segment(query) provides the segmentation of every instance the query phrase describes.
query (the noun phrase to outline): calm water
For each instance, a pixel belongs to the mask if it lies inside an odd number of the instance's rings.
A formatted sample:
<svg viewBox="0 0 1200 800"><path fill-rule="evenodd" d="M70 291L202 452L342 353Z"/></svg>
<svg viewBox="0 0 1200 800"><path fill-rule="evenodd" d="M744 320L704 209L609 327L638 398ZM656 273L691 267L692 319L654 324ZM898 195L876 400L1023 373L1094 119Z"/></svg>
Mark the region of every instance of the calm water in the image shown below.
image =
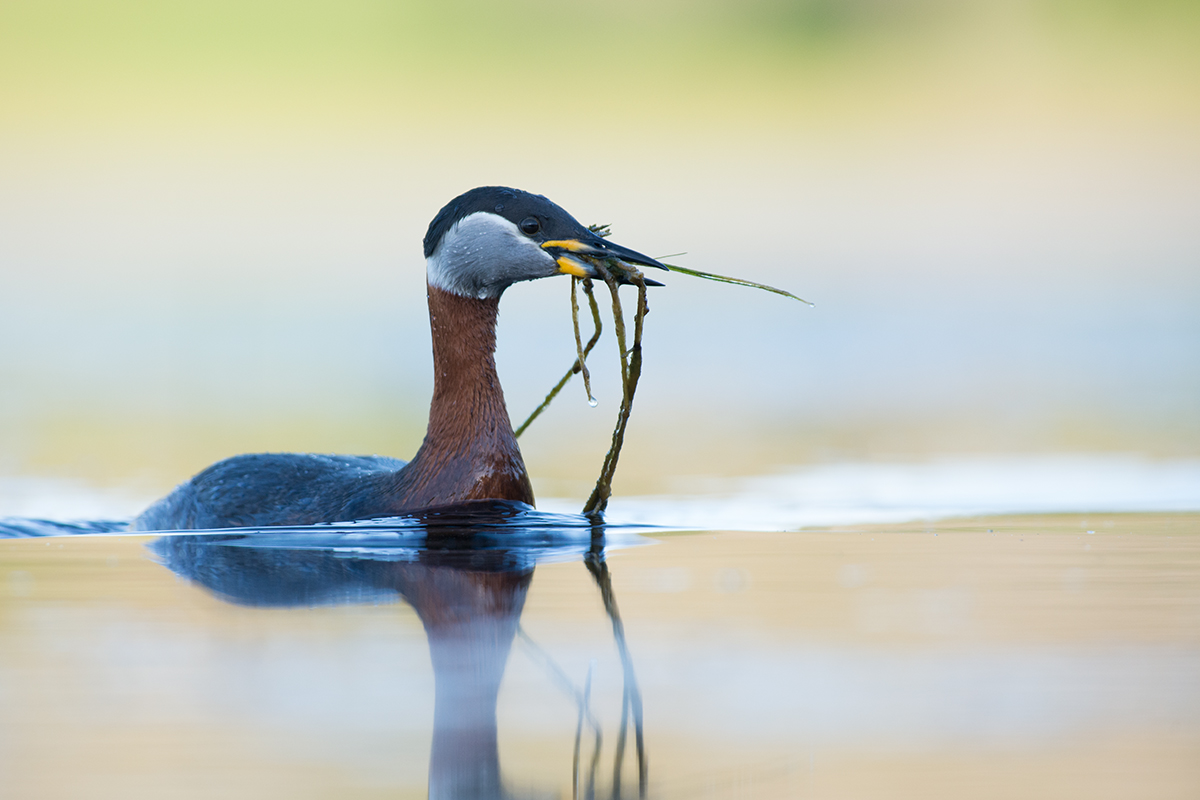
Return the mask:
<svg viewBox="0 0 1200 800"><path fill-rule="evenodd" d="M360 525L257 534L138 536L93 534L0 540L0 798L638 797L787 798L854 797L1196 797L1200 783L1200 513L1015 516L817 528L794 531L588 529L579 518L541 514L510 516L483 530L444 518L427 525Z"/></svg>

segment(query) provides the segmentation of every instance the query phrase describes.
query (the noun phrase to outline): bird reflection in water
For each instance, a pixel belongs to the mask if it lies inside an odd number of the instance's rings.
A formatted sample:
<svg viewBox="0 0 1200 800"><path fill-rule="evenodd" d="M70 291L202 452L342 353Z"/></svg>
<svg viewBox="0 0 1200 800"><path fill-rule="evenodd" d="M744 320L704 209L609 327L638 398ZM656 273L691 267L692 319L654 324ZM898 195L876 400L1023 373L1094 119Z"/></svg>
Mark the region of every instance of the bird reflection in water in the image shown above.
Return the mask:
<svg viewBox="0 0 1200 800"><path fill-rule="evenodd" d="M610 620L624 672L624 694L612 773L612 798L621 797L623 763L631 723L640 797L646 796L647 778L641 700L605 558L605 528L578 517L541 514L519 504L483 501L397 521L393 528L380 523L305 528L242 530L168 536L157 540L150 546L165 566L228 602L257 607L298 607L390 601L398 597L411 604L426 631L435 681L435 705L429 776L429 797L480 800L515 796L503 786L499 758L496 708L502 677L537 561L550 557L560 560L569 553L580 555L598 587ZM596 798L600 767L601 729L588 705L590 675L581 690L523 631L521 635L553 677L574 697L578 707L573 773L573 797ZM593 736L593 748L583 768L581 754L585 721Z"/></svg>

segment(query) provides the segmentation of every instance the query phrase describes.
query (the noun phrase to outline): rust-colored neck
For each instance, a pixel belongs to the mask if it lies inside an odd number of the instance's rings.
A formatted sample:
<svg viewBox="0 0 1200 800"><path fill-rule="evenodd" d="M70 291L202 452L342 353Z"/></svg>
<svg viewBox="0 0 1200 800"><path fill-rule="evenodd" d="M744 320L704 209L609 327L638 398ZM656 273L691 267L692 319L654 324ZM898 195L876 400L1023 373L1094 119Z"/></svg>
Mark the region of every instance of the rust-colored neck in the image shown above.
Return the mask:
<svg viewBox="0 0 1200 800"><path fill-rule="evenodd" d="M429 285L428 289L435 381L426 438L413 460L397 474L399 510L411 510L485 499L499 499L533 503L532 489L509 419L494 360L498 298L485 299L467 298Z"/></svg>

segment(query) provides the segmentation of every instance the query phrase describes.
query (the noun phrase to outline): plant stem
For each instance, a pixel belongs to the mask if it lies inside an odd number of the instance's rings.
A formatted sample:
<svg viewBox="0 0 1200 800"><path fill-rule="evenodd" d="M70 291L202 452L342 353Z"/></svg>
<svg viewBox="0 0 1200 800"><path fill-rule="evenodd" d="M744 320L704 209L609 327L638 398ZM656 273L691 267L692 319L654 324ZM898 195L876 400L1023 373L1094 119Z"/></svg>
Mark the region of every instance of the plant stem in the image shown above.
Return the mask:
<svg viewBox="0 0 1200 800"><path fill-rule="evenodd" d="M540 414L547 408L550 403L568 382L573 375L587 369L584 361L599 340L602 330L602 323L599 310L590 279L583 278L583 289L588 298L594 325L594 332L586 345L582 350L582 361L579 356L565 374L551 390L543 401L517 429L514 435L518 438ZM578 345L578 324L576 315L576 333ZM573 301L573 317L575 305Z"/></svg>

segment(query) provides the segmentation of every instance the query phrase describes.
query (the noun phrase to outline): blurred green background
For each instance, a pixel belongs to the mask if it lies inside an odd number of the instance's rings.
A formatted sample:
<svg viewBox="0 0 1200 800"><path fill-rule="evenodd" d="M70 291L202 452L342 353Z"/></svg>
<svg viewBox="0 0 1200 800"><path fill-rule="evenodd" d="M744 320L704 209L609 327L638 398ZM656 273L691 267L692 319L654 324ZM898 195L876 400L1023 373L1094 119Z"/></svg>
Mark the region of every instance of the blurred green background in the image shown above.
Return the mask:
<svg viewBox="0 0 1200 800"><path fill-rule="evenodd" d="M255 450L378 452L409 458L422 438L431 383L421 238L430 218L449 199L474 185L507 184L545 194L587 223L612 223L616 242L696 268L775 283L816 302L812 309L773 296L672 275L652 297L643 380L616 488L625 494L702 486L696 478L751 474L827 459L914 459L960 453L1129 452L1156 458L1200 456L1200 2L1108 0L855 0L663 2L73 2L0 0L0 475L62 476L159 492L219 457ZM573 386L521 441L539 494L584 494L607 446L618 394L613 347L594 355L599 410ZM499 363L513 417L522 419L569 364L573 350L565 279L515 287L502 303Z"/></svg>

